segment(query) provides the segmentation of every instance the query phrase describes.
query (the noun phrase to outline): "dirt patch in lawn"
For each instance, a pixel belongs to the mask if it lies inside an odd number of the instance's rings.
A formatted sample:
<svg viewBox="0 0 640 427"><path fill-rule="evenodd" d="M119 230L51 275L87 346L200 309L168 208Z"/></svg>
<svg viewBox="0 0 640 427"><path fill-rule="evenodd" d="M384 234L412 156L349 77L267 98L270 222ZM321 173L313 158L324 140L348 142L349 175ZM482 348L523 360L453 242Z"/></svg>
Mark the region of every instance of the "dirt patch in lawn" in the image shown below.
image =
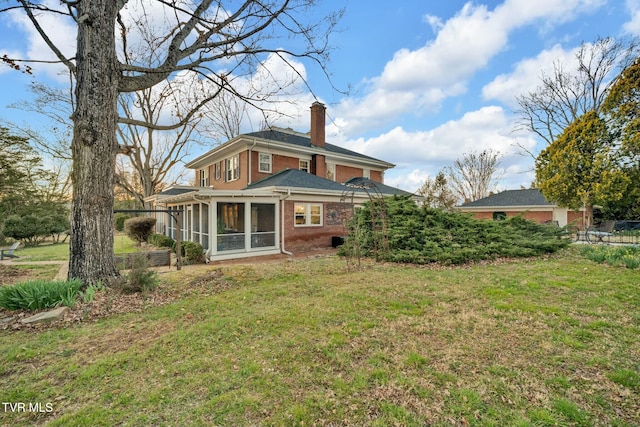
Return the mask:
<svg viewBox="0 0 640 427"><path fill-rule="evenodd" d="M18 268L10 265L0 264L0 285L7 285L15 283L22 280L29 279L30 275L28 270Z"/></svg>

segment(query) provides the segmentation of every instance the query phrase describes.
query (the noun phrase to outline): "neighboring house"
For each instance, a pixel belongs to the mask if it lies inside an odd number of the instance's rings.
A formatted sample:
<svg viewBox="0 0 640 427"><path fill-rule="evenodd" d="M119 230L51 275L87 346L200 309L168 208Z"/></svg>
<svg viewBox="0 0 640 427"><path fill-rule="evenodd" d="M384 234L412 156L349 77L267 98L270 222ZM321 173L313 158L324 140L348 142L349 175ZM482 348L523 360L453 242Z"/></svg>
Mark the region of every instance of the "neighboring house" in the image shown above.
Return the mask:
<svg viewBox="0 0 640 427"><path fill-rule="evenodd" d="M574 223L580 227L584 221L584 211L575 211L560 207L548 201L538 189L522 189L520 190L508 190L471 202L464 204L456 208L461 212L472 213L475 218L482 219L491 219L498 220L520 215L527 219L541 223L548 222L555 222L560 226Z"/></svg>
<svg viewBox="0 0 640 427"><path fill-rule="evenodd" d="M217 260L304 250L331 246L335 236L345 235L344 220L354 207L368 201L371 196L407 195L417 196L383 184L384 172L395 165L327 143L325 139L325 106L315 102L311 108L311 133L305 134L286 129L274 128L238 136L188 163L187 167L196 170L196 187L177 186L148 198L156 209L178 209L183 211L180 226L182 239L201 243L210 260ZM177 229L167 214L158 213L157 231L175 239Z"/></svg>

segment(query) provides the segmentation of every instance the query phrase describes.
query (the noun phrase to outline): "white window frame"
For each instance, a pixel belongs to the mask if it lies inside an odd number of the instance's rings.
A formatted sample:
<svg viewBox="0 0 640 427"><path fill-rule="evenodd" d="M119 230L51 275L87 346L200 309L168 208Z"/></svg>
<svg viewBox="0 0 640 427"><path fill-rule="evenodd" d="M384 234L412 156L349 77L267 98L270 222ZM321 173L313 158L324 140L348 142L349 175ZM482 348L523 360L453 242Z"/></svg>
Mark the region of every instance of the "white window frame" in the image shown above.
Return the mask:
<svg viewBox="0 0 640 427"><path fill-rule="evenodd" d="M216 162L214 165L214 179L216 180L220 180L221 176L221 164L220 162Z"/></svg>
<svg viewBox="0 0 640 427"><path fill-rule="evenodd" d="M319 227L323 226L323 203L294 203L294 227ZM319 214L312 213L313 208L319 208ZM304 223L298 223L299 218L304 219ZM314 223L314 218L317 218L317 222ZM302 212L299 211L299 208L302 208Z"/></svg>
<svg viewBox="0 0 640 427"><path fill-rule="evenodd" d="M208 187L210 184L209 173L209 169L210 168L206 167L205 168L200 170L200 186L203 187Z"/></svg>
<svg viewBox="0 0 640 427"><path fill-rule="evenodd" d="M239 156L235 155L224 160L225 162L225 182L235 181L239 179Z"/></svg>
<svg viewBox="0 0 640 427"><path fill-rule="evenodd" d="M310 162L309 160L301 159L299 161L299 170L309 173L310 169Z"/></svg>
<svg viewBox="0 0 640 427"><path fill-rule="evenodd" d="M271 173L272 171L272 154L268 153L259 152L258 155L258 171L261 173Z"/></svg>

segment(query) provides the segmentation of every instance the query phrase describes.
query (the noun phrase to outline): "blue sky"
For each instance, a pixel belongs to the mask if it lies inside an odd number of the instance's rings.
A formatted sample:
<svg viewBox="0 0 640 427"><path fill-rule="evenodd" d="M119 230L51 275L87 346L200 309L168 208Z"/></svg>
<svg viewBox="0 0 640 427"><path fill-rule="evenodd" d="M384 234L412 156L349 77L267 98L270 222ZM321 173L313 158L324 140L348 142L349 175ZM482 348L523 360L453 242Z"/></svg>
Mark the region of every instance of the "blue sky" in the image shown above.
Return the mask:
<svg viewBox="0 0 640 427"><path fill-rule="evenodd" d="M328 107L327 141L397 164L386 176L386 183L414 192L424 181L465 153L493 149L503 154L502 166L506 170L498 189L511 189L529 185L533 179L533 160L519 152L518 143L536 153L545 147L530 134L516 130L515 97L536 88L541 72L558 60L570 66L576 48L583 42L593 42L598 37L640 35L640 0L570 0L440 1L406 0L394 2L348 0L339 3L347 10L332 40L335 49L328 67L338 88L352 87L348 95L333 91L320 71L308 64L301 64L316 97ZM1 67L0 120L38 124L42 118L9 108L10 104L29 98L27 88L33 78ZM44 52L29 30L5 14L0 16L0 54L36 57ZM296 96L297 105L289 113L292 118L273 123L305 132L309 130L308 113L313 97L306 93ZM61 44L73 45L73 30L57 24L56 32ZM49 82L62 82L52 71L37 69L36 78ZM247 131L256 130L254 121L245 125ZM201 153L204 147L193 151L190 159ZM334 7L334 2L321 2L324 7Z"/></svg>

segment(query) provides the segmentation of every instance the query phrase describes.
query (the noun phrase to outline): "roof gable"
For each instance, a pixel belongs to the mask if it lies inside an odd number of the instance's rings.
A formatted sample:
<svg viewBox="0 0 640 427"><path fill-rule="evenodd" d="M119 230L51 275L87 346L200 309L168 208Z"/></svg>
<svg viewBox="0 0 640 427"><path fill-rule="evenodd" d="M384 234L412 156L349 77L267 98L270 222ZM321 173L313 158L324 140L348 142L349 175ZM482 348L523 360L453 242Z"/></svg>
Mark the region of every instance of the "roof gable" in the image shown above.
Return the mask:
<svg viewBox="0 0 640 427"><path fill-rule="evenodd" d="M522 189L520 190L508 190L471 202L461 205L462 208L473 207L495 207L518 206L554 206L555 204L548 201L546 199L538 189Z"/></svg>

